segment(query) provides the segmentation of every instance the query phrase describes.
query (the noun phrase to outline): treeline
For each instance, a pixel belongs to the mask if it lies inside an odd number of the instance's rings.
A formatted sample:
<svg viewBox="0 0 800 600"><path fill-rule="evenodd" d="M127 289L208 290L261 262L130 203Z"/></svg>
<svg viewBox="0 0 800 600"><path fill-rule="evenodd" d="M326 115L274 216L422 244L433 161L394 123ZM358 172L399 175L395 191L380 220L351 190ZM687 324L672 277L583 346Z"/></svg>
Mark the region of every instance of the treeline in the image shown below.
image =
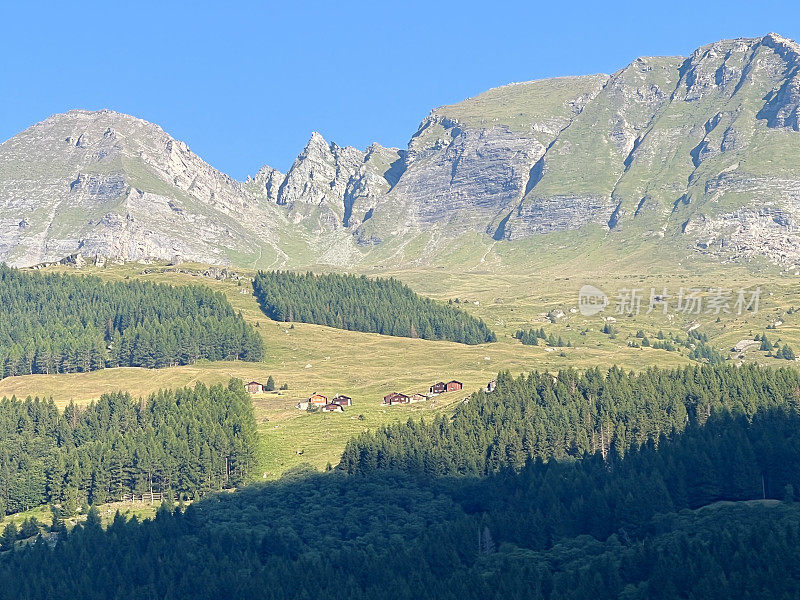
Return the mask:
<svg viewBox="0 0 800 600"><path fill-rule="evenodd" d="M562 347L572 345L568 342L564 342L560 335L557 339L552 333L548 336L546 334L543 327L539 329L532 328L527 330L517 330L514 335L515 339L520 340L523 345L538 345L538 339L544 340L547 345L551 347Z"/></svg>
<svg viewBox="0 0 800 600"><path fill-rule="evenodd" d="M277 271L263 272L257 274L253 284L254 292L264 312L273 320L313 323L343 329L403 337L453 341L468 344L477 344L496 341L496 336L483 321L450 304L445 305L420 296L395 279L370 279L364 276L333 274L318 275L313 273L301 274Z"/></svg>
<svg viewBox="0 0 800 600"><path fill-rule="evenodd" d="M800 417L786 404L783 408L755 410L751 419L721 409L702 424L694 421L680 434L630 450L624 457L528 461L520 470L504 469L487 477L430 478L383 468L364 474L294 472L273 483L250 486L234 494L221 494L193 504L184 511L163 505L154 521L141 523L118 516L104 533L96 513L51 547L43 541L0 555L0 597L24 600L43 597L197 599L227 597L365 599L453 599L518 598L536 600L617 600L749 598L796 598L800 593L800 504L795 502L800 478ZM718 503L699 510L680 510L725 500L763 499L752 505Z"/></svg>
<svg viewBox="0 0 800 600"><path fill-rule="evenodd" d="M4 399L0 402L0 516L25 510L44 504L60 505L67 516L86 503L95 504L122 499L129 494L181 494L196 498L215 490L241 485L255 465L256 427L251 400L240 381L232 381L227 385L206 386L157 392L145 399L135 399L124 393L107 394L88 406L70 405L61 413L52 401Z"/></svg>
<svg viewBox="0 0 800 600"><path fill-rule="evenodd" d="M45 374L83 372L117 366L139 366L153 368L194 363L198 359L259 361L263 358L263 343L256 331L237 314L222 294L200 286L175 287L138 281L105 283L96 277L90 277L24 272L0 265L0 377L37 373Z"/></svg>
<svg viewBox="0 0 800 600"><path fill-rule="evenodd" d="M395 468L432 475L487 475L505 467L520 468L531 458L578 458L588 454L623 456L630 446L644 444L681 431L691 422L703 423L714 410L724 409L751 417L759 408L800 405L800 373L793 369L764 369L757 366L738 367L702 365L673 370L652 369L635 374L615 367L605 372L593 369L581 374L573 370L562 370L557 375L538 373L513 378L507 373L499 373L495 391L474 393L466 404L459 407L452 419L441 416L431 423L394 424L375 432L365 433L347 443L339 468L349 473L367 472L383 468Z"/></svg>

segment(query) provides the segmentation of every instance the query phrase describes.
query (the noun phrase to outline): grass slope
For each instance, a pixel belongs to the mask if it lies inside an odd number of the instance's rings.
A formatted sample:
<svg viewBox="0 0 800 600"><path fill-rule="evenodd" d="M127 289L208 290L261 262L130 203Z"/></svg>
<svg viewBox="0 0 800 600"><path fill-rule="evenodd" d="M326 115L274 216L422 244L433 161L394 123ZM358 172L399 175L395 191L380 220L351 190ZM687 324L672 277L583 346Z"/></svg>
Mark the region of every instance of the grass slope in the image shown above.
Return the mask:
<svg viewBox="0 0 800 600"><path fill-rule="evenodd" d="M570 238L547 237L544 241L485 246L471 253L467 268L458 254L427 268L379 271L382 276L393 275L419 293L439 300L458 299L461 307L484 321L499 335L497 343L469 346L448 342L400 338L340 330L316 325L275 323L261 313L248 281L219 281L185 273L163 266L146 267L137 264L81 270L111 280L135 278L178 284L203 284L225 293L235 309L263 335L267 357L263 363L219 362L156 370L128 368L69 375L11 377L0 382L0 396L51 396L62 406L70 401L87 402L109 391L123 389L140 396L160 388L226 381L230 376L264 381L271 374L279 385L287 382L290 390L254 396L262 440L263 478L273 478L302 462L320 468L336 463L347 440L355 434L393 421L431 417L450 410L468 394L484 386L499 370L522 371L617 366L638 370L653 366L670 367L688 363L688 349L677 352L627 346L640 328L652 339L659 330L686 338L686 329L695 325L709 336L709 343L735 360L740 360L728 350L738 341L763 332L768 325L783 322L768 336L800 350L800 315L790 313L800 292L798 279L767 268L761 270L696 260L672 261L668 253L655 254L645 249L610 248L601 236L583 238L583 245ZM614 315L612 306L603 314L615 318L616 337L602 334L603 316L584 317L575 311L578 289L587 282L599 286L613 298L619 287L657 288L700 287L763 287L760 313L741 317L724 315L718 324L714 315ZM396 407L381 407L381 397L392 391L426 391L432 382L455 377L464 383L464 391L442 395L432 402ZM293 407L314 392L352 395L355 405L342 414L306 414ZM536 326L569 342L575 347L559 349L522 345L512 337L515 330ZM744 360L785 366L788 362L768 357L756 347L747 351ZM547 313L561 310L565 315L552 324ZM180 270L203 272L202 265L181 265Z"/></svg>

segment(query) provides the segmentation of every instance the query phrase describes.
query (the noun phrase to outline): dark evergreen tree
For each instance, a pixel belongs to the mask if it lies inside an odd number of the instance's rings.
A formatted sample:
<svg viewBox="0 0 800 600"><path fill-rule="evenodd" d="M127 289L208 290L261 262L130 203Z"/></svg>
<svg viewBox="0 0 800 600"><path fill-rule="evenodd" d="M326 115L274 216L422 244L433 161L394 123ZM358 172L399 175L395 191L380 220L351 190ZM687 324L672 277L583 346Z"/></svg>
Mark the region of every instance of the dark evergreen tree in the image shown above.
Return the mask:
<svg viewBox="0 0 800 600"><path fill-rule="evenodd" d="M9 550L13 548L19 536L19 531L15 523L12 522L7 524L3 531L3 533L0 537L0 549L5 550Z"/></svg>
<svg viewBox="0 0 800 600"><path fill-rule="evenodd" d="M243 485L255 465L256 427L251 398L240 382L232 380L228 386L217 385L156 392L146 399L135 399L124 393L105 394L96 402L84 407L70 405L60 414L52 401L3 399L0 404L0 497L6 512L12 513L49 503L54 505L54 521L73 515L83 501L95 504L122 499L134 494L146 498L158 494L184 493L196 497L216 490Z"/></svg>
<svg viewBox="0 0 800 600"><path fill-rule="evenodd" d="M364 276L333 274L318 275L313 273L300 274L280 271L262 272L257 274L253 284L254 292L264 312L273 320L306 322L355 331L372 332L394 336L453 341L468 344L477 344L496 341L496 336L483 322L451 304L442 304L415 294L411 289L394 279L370 279Z"/></svg>
<svg viewBox="0 0 800 600"><path fill-rule="evenodd" d="M34 373L49 374L95 370L110 366L140 366L155 368L191 363L199 359L261 361L264 352L262 338L233 309L222 294L200 286L175 287L136 281L104 283L99 278L25 272L0 265L0 377Z"/></svg>

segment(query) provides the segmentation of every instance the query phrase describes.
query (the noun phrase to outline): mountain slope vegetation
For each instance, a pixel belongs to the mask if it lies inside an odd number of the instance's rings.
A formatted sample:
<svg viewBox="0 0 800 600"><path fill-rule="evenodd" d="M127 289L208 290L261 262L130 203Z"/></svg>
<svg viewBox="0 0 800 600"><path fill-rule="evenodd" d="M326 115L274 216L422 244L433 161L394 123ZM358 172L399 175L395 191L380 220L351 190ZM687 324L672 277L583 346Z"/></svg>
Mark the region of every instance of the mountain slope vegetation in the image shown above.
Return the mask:
<svg viewBox="0 0 800 600"><path fill-rule="evenodd" d="M223 295L201 286L174 287L134 281L104 283L99 278L25 272L0 265L0 377L37 373L44 374L84 372L110 367L125 366L162 367L192 363L200 359L260 361L263 357L263 342L251 326L235 313Z"/></svg>
<svg viewBox="0 0 800 600"><path fill-rule="evenodd" d="M734 375L724 367L705 367L685 371L714 407L707 416L702 401L685 429L628 449L575 458L526 460L520 467L503 467L487 475L437 475L414 461L418 447L411 443L395 454L397 461L357 474L296 471L277 481L202 500L183 510L164 505L154 521L142 523L119 516L103 532L96 511L51 548L43 540L27 547L14 543L14 530L3 535L5 547L15 549L0 556L0 597L32 598L44 595L119 598L135 593L157 598L241 596L284 598L327 596L333 598L464 598L513 597L537 599L726 597L745 593L752 598L791 598L800 591L800 579L794 566L800 533L798 505L800 418L793 397L779 395L793 385L787 370L745 370L737 381L743 388L728 401L714 384ZM474 420L453 445L467 455L480 448L482 423ZM499 404L486 403L487 419L512 421ZM522 392L526 380L506 382L498 397ZM422 428L418 433L420 449L436 440L435 433ZM607 393L605 399L609 408L624 401L624 393ZM761 392L770 388L777 394L767 400ZM539 403L528 388L529 406ZM664 371L663 382L676 374Z"/></svg>
<svg viewBox="0 0 800 600"><path fill-rule="evenodd" d="M352 275L279 272L258 272L253 283L253 290L267 316L278 321L295 321L325 325L342 329L432 340L446 340L468 344L477 344L496 341L496 336L482 321L451 305L445 305L417 295L405 285L394 279L371 279Z"/></svg>

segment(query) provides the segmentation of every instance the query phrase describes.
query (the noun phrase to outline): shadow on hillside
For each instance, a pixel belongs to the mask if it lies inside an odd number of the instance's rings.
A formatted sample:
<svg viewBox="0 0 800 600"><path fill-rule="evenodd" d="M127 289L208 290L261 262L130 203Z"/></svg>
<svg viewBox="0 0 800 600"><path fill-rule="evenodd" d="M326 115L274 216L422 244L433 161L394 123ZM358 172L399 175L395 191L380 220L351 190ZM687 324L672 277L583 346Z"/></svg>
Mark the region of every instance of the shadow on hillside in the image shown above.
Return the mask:
<svg viewBox="0 0 800 600"><path fill-rule="evenodd" d="M645 536L650 519L657 514L697 508L717 502L767 499L794 500L800 477L800 416L776 409L760 411L750 420L725 413L713 416L703 425L691 425L682 433L629 450L623 459L611 453L605 460L599 453L576 460L531 460L520 470L505 469L485 477L432 477L415 472L416 460L410 456L407 464L397 461L393 469L378 469L365 474L349 475L336 471L320 473L307 466L297 467L275 482L254 484L231 494L215 495L192 506L204 522L237 528L246 526L251 533L264 534L275 529L275 523L281 523L282 546L312 549L319 540L347 542L388 536L413 537L440 523L465 522L488 527L497 543L510 542L523 547L545 549L561 538L589 535L601 541L622 531L630 537Z"/></svg>
<svg viewBox="0 0 800 600"><path fill-rule="evenodd" d="M800 476L800 417L776 409L758 411L751 420L724 414L710 417L704 426L689 426L683 433L606 460L598 454L564 461L529 461L520 471L506 469L484 477L421 477L409 463L397 461L394 469L351 475L338 471L320 473L300 466L275 482L253 484L234 493L217 494L192 504L183 512L162 506L154 520L141 523L117 517L104 533L96 523L77 528L51 551L44 542L0 559L0 598L83 597L236 598L240 597L361 599L390 597L404 600L509 597L545 599L685 597L704 586L718 587L721 594L734 594L743 581L773 595L800 589L791 569L769 569L769 563L800 560L800 546L792 542L800 528L800 504L779 502L774 506L719 503L768 497L793 501ZM688 563L702 566L693 572L674 568ZM748 563L738 561L746 539ZM667 581L675 593L657 594ZM715 503L714 510L684 510ZM641 593L620 595L632 586Z"/></svg>

